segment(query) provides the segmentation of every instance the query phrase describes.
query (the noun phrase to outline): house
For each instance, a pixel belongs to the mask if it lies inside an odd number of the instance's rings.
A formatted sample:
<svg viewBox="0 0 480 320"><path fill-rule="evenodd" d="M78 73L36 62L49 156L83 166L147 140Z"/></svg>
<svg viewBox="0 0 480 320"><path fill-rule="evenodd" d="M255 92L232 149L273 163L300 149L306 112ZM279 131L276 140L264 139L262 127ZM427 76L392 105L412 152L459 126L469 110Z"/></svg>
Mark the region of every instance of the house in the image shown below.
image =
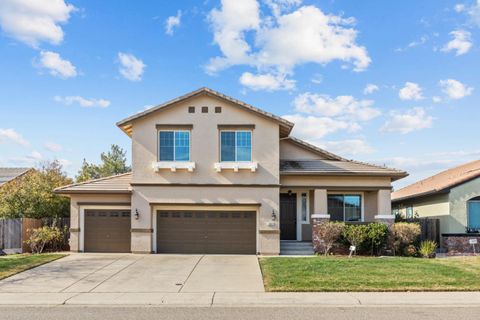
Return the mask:
<svg viewBox="0 0 480 320"><path fill-rule="evenodd" d="M447 170L417 182L392 193L392 205L394 214L400 214L408 218L415 216L436 218L440 219L440 230L442 234L451 234L464 233L468 230L471 231L480 230L480 160L476 160Z"/></svg>
<svg viewBox="0 0 480 320"><path fill-rule="evenodd" d="M280 254L280 240L312 241L312 224L319 219L328 219L355 222L392 220L390 196L392 182L407 175L402 171L348 160L290 136L294 124L282 118L210 89L202 88L122 120L116 124L132 141L132 172L124 174L58 188L55 192L71 197L71 248L75 251L106 252L161 253Z"/></svg>
<svg viewBox="0 0 480 320"><path fill-rule="evenodd" d="M0 187L6 183L14 180L22 176L31 170L33 170L32 168L28 168L16 167L18 168L10 167L11 168L4 167L0 167Z"/></svg>

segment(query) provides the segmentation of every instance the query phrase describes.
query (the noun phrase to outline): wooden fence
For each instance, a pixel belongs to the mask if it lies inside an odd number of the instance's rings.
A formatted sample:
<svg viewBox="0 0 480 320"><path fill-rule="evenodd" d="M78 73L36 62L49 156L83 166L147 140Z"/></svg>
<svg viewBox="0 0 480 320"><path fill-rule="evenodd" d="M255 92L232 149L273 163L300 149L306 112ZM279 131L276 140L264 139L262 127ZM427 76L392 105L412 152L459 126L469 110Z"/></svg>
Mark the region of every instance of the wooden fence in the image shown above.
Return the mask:
<svg viewBox="0 0 480 320"><path fill-rule="evenodd" d="M69 250L68 245L69 234L68 230L70 218L49 219L16 218L18 219L0 219L0 251L4 251L8 253L15 253L30 252L30 247L24 242L29 238L30 234L29 230L41 227L41 226L54 224L63 230L66 225L66 229L62 247L63 250Z"/></svg>
<svg viewBox="0 0 480 320"><path fill-rule="evenodd" d="M414 222L419 223L421 230L420 241L431 240L435 241L439 246L440 244L440 221L439 219L431 218L418 218L414 219L407 219L406 222Z"/></svg>

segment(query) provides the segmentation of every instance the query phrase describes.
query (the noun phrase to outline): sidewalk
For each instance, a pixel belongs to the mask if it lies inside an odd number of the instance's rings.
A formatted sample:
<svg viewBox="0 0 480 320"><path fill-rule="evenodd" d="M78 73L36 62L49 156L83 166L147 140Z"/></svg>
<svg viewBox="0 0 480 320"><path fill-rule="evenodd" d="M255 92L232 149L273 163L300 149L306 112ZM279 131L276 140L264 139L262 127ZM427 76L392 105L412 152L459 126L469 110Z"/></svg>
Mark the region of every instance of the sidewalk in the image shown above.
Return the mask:
<svg viewBox="0 0 480 320"><path fill-rule="evenodd" d="M210 293L0 293L0 305L41 305L45 306L66 305L82 305L155 306L183 306L206 307L235 307L246 306L250 307L273 306L341 306L350 307L373 306L463 306L480 305L480 292L417 292L381 293L377 292L339 293L237 293Z"/></svg>

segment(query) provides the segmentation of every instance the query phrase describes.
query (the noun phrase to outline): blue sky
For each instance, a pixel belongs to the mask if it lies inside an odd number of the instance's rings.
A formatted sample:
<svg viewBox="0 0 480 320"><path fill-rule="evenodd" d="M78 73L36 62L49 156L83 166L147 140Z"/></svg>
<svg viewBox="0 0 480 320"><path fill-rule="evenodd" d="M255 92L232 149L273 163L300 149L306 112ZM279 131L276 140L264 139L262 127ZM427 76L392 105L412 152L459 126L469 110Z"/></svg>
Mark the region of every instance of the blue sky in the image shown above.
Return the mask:
<svg viewBox="0 0 480 320"><path fill-rule="evenodd" d="M388 165L409 171L411 176L395 184L399 187L442 170L480 157L478 138L480 47L480 0L442 1L438 0L368 1L249 0L241 1L85 1L43 0L35 2L5 0L0 3L0 166L31 166L43 160L60 159L71 176L75 175L84 157L91 162L99 162L99 154L115 142L130 151L130 139L115 126L116 122L134 113L203 86L207 86L297 122L295 135L348 158Z"/></svg>

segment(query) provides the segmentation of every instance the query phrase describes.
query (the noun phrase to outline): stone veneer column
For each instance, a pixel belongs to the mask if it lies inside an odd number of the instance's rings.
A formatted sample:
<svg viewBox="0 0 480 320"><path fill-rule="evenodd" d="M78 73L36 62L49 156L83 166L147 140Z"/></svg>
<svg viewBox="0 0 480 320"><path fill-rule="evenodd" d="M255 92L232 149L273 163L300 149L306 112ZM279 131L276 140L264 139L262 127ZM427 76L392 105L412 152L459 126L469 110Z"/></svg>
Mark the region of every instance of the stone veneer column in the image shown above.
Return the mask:
<svg viewBox="0 0 480 320"><path fill-rule="evenodd" d="M315 252L320 252L321 245L320 240L317 235L318 226L326 222L330 221L330 216L328 213L328 206L327 189L314 189L314 212L311 216L312 224L312 244Z"/></svg>
<svg viewBox="0 0 480 320"><path fill-rule="evenodd" d="M377 215L374 217L377 222L385 223L385 224L389 225L393 224L395 220L395 216L392 214L391 205L391 191L388 189L384 190L379 190L377 196Z"/></svg>

